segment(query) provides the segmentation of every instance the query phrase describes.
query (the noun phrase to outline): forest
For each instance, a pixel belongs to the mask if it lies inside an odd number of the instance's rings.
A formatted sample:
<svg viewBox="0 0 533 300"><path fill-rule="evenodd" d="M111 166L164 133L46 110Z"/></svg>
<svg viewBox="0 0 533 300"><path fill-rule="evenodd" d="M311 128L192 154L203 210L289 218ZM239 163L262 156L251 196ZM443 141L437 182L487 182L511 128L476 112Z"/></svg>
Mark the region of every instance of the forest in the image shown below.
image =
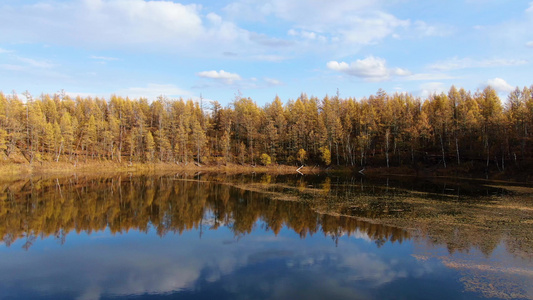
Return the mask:
<svg viewBox="0 0 533 300"><path fill-rule="evenodd" d="M525 170L533 165L533 147L530 130L533 126L533 86L517 88L502 102L495 90L489 87L473 92L452 86L447 93L435 93L424 99L403 93L388 94L381 89L374 95L360 99L326 96L321 99L304 94L284 102L277 96L263 107L257 105L253 99L237 95L231 104L225 107L215 101L198 101L160 97L153 101L142 98L131 99L113 95L109 98L70 97L63 92L51 95L43 94L35 98L27 92L22 95L0 93L0 150L3 162L15 156L24 157L25 163L94 161L131 162L209 165L240 164L261 165L278 164L364 167L433 166L441 168L460 167L499 171L508 169Z"/></svg>

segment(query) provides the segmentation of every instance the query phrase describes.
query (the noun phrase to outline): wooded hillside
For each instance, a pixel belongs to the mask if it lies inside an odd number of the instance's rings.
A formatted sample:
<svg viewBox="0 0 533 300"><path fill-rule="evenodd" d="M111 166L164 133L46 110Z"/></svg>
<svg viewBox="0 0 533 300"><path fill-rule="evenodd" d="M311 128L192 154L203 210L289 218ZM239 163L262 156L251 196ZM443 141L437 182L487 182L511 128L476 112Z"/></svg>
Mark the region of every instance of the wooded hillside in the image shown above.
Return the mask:
<svg viewBox="0 0 533 300"><path fill-rule="evenodd" d="M142 99L129 99L113 95L110 99L77 97L73 99L64 94L44 95L34 98L26 92L25 99L0 93L0 146L5 160L15 153L23 155L28 162L45 161L78 161L92 159L121 162L125 161L218 164L229 162L247 164L308 164L362 166L437 165L445 167L469 164L502 170L510 166L523 169L533 164L533 147L530 131L533 126L533 87L514 90L503 104L494 89L489 87L474 93L452 87L447 94L435 94L425 99L397 93L390 95L381 90L367 98L359 99L326 96L320 99L303 94L295 100L289 100L285 103L278 97L261 108L251 99L238 96L227 108L214 101L201 108L200 103L182 99L170 100L162 97L152 102Z"/></svg>

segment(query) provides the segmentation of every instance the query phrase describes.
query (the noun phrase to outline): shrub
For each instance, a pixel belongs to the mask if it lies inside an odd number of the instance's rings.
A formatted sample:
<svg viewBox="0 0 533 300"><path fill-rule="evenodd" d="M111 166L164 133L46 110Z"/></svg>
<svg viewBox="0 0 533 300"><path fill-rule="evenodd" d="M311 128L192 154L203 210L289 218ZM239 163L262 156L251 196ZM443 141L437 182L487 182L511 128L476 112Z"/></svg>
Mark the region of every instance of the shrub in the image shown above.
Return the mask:
<svg viewBox="0 0 533 300"><path fill-rule="evenodd" d="M297 154L297 159L300 163L301 164L303 165L304 164L307 157L307 152L303 149L299 149L298 153Z"/></svg>
<svg viewBox="0 0 533 300"><path fill-rule="evenodd" d="M321 153L321 158L322 160L327 166L331 164L331 153L328 147L324 146L322 147L320 147L319 150Z"/></svg>
<svg viewBox="0 0 533 300"><path fill-rule="evenodd" d="M260 156L261 165L262 164L266 166L270 165L271 163L271 158L268 154L264 153Z"/></svg>

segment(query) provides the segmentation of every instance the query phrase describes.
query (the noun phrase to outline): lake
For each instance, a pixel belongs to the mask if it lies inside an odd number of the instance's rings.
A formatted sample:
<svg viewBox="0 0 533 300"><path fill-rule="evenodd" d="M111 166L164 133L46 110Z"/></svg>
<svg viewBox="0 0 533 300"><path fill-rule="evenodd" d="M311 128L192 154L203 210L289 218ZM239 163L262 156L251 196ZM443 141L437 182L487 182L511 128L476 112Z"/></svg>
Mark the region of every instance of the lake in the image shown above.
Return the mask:
<svg viewBox="0 0 533 300"><path fill-rule="evenodd" d="M398 299L533 299L533 189L529 185L459 179L369 178L359 176L281 175L166 174L162 175L124 175L101 178L96 176L36 177L0 181L0 299Z"/></svg>

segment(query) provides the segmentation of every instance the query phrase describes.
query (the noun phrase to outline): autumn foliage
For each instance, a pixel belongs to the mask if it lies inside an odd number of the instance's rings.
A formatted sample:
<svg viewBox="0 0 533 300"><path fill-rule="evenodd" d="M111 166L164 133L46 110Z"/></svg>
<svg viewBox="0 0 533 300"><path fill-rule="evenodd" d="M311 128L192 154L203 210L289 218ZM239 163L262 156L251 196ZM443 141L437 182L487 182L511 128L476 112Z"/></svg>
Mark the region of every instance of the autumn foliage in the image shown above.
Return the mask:
<svg viewBox="0 0 533 300"><path fill-rule="evenodd" d="M44 95L34 98L26 92L24 100L16 94L10 95L0 94L0 151L5 160L15 155L23 156L28 162L98 160L122 162L163 162L182 164L223 164L227 163L252 164L264 163L267 154L273 164L308 164L360 166L438 166L442 167L471 165L496 170L504 170L509 167L524 169L533 165L533 145L530 132L533 127L533 87L514 90L503 104L495 90L489 87L474 93L453 87L446 93L434 94L425 99L398 93L390 95L381 90L367 98L360 99L325 96L321 99L303 94L296 99L283 103L278 97L261 108L252 99L239 96L226 108L215 101L203 107L196 101L179 99L171 100L161 97L151 102L145 99L131 99L113 95L109 99L82 97L72 98L64 94Z"/></svg>

